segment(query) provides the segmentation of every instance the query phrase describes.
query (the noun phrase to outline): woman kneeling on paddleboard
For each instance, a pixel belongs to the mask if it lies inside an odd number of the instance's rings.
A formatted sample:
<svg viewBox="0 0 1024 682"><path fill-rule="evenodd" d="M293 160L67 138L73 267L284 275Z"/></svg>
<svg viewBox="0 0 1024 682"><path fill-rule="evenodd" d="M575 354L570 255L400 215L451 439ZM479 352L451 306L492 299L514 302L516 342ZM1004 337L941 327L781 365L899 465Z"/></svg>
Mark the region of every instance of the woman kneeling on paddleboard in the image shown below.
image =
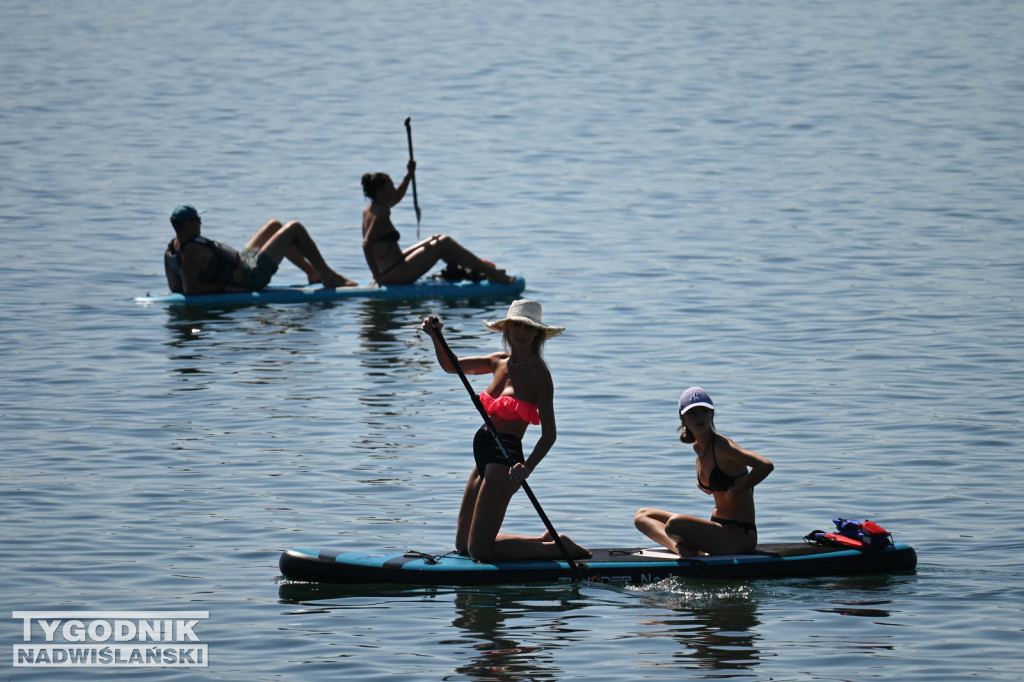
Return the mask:
<svg viewBox="0 0 1024 682"><path fill-rule="evenodd" d="M440 260L480 273L492 283L511 283L515 278L493 264L478 257L449 236L438 234L419 242L404 250L398 244L400 236L391 219L391 208L399 203L404 196L415 171L415 161L409 161L407 174L397 188L386 173L365 173L362 178L364 193L372 202L364 209L362 228L364 254L376 284L411 284L424 275Z"/></svg>
<svg viewBox="0 0 1024 682"><path fill-rule="evenodd" d="M447 373L494 374L491 383L478 397L508 452L517 462L511 468L486 425L477 432L473 445L475 464L467 482L457 521L456 552L484 562L531 559L560 559L564 555L549 530L537 538L499 533L510 499L548 452L556 440L556 426L553 408L553 383L550 372L541 354L544 341L561 333L565 328L542 324L542 306L535 301L517 300L512 303L505 319L484 323L490 330L502 332L506 351L478 357L456 358L448 355L440 333L443 325L437 317L429 316L422 323L422 330L431 336L440 365ZM542 431L529 457L523 460L522 438L530 424L540 424ZM573 558L590 558L590 552L561 534L558 538Z"/></svg>
<svg viewBox="0 0 1024 682"><path fill-rule="evenodd" d="M678 405L680 421L681 442L693 445L696 456L697 485L704 492L714 496L715 506L710 520L648 508L639 509L633 518L636 528L653 540L681 556L739 554L752 552L757 543L753 488L773 471L773 462L739 446L731 439L715 432L713 403L707 392L698 387L691 387L682 394Z"/></svg>

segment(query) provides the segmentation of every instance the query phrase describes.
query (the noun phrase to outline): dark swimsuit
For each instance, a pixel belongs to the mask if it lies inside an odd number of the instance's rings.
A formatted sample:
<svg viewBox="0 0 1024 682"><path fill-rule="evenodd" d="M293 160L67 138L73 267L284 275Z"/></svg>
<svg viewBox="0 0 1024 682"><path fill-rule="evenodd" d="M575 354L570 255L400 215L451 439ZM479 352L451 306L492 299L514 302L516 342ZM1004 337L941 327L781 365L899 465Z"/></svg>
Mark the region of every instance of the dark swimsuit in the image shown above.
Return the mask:
<svg viewBox="0 0 1024 682"><path fill-rule="evenodd" d="M744 530L746 535L752 532L757 532L756 524L751 522L745 522L712 516L710 521L723 525L730 525L738 527Z"/></svg>
<svg viewBox="0 0 1024 682"><path fill-rule="evenodd" d="M710 448L714 464L714 467L711 472L708 479L708 485L705 485L697 476L697 483L700 488L708 492L723 492L729 489L735 482L739 476L730 476L718 467L715 452L715 438L713 435L712 443Z"/></svg>
<svg viewBox="0 0 1024 682"><path fill-rule="evenodd" d="M397 243L400 239L400 233L395 229L392 230L381 235L372 241L374 244L381 243ZM385 269L379 272L378 278L383 276L401 264L405 262L404 254L400 259L397 260Z"/></svg>
<svg viewBox="0 0 1024 682"><path fill-rule="evenodd" d="M398 242L400 239L400 233L396 229L392 229L392 230L381 235L376 238L372 243L391 242Z"/></svg>
<svg viewBox="0 0 1024 682"><path fill-rule="evenodd" d="M507 420L521 420L535 425L540 423L539 410L536 405L510 396L501 396L495 398L482 391L478 396L487 415L495 415ZM509 468L509 463L502 453L490 431L484 425L474 436L473 449L478 475L483 478L488 464L495 463ZM521 438L507 433L498 433L506 449L515 462L525 462Z"/></svg>
<svg viewBox="0 0 1024 682"><path fill-rule="evenodd" d="M715 454L715 447L716 437L713 436L710 450L713 458L714 466L708 478L708 485L704 485L697 476L697 484L703 490L710 492L723 492L729 489L740 476L730 476L719 468ZM756 523L746 522L712 516L711 521L723 525L729 525L738 527L744 530L746 534L756 531Z"/></svg>
<svg viewBox="0 0 1024 682"><path fill-rule="evenodd" d="M476 432L473 443L473 452L478 475L482 478L485 474L487 466L492 463L500 464L505 467L510 467L508 463L488 429L484 426ZM524 462L522 440L514 435L502 433L500 436L506 450L513 459L518 462Z"/></svg>

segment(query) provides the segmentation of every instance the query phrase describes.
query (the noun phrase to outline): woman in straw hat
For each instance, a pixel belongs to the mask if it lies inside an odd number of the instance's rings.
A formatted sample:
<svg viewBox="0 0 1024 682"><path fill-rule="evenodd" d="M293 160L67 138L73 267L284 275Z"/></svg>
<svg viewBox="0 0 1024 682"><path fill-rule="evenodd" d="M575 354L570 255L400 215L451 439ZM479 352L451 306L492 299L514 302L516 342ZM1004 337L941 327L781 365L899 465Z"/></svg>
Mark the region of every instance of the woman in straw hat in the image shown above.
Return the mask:
<svg viewBox="0 0 1024 682"><path fill-rule="evenodd" d="M556 425L553 407L553 384L550 372L541 354L544 342L562 333L564 328L543 324L541 305L535 301L517 300L512 303L505 319L484 323L488 328L503 333L505 351L483 356L459 358L457 363L465 375L493 373L490 386L478 395L507 450L518 463L510 467L490 432L483 426L475 435L473 446L475 464L468 479L457 520L456 551L476 560L490 562L503 560L561 558L561 552L548 532L536 537L499 533L510 499L550 450L556 439ZM421 328L432 337L439 364L448 373L458 372L441 346L437 333L444 326L436 316L428 316ZM539 424L542 432L529 457L524 459L522 440L529 424ZM563 535L559 537L573 558L589 558L589 552Z"/></svg>
<svg viewBox="0 0 1024 682"><path fill-rule="evenodd" d="M649 508L640 509L632 519L638 530L653 541L682 556L694 556L702 554L741 554L753 551L758 543L758 531L754 516L754 487L776 468L770 461L740 446L715 430L715 404L706 390L695 385L683 391L679 399L680 441L692 444L696 454L697 486L704 492L715 497L715 507L710 520Z"/></svg>
<svg viewBox="0 0 1024 682"><path fill-rule="evenodd" d="M715 506L710 520L645 507L637 511L634 518L636 528L653 540L681 556L740 554L754 550L757 542L753 488L773 471L773 462L739 446L731 439L716 432L714 421L714 405L708 393L699 387L691 387L682 394L678 404L681 443L692 444L696 455L696 474L698 487L707 494L714 496Z"/></svg>

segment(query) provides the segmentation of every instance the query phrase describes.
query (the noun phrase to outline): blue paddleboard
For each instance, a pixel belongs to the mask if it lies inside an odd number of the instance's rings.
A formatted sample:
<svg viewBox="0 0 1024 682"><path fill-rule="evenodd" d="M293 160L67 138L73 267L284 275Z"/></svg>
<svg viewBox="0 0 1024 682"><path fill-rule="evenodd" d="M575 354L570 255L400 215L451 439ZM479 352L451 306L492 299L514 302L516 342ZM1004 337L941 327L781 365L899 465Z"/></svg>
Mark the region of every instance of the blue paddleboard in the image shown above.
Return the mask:
<svg viewBox="0 0 1024 682"><path fill-rule="evenodd" d="M591 581L621 584L640 584L672 577L704 579L750 579L828 576L913 570L917 563L916 551L908 545L899 543L876 549L857 549L801 543L760 544L752 554L682 558L663 549L592 549L593 558L577 561L578 575ZM564 560L538 560L479 563L453 552L437 555L414 551L402 552L346 552L290 548L281 554L279 565L283 577L296 581L344 584L383 583L418 585L455 585L510 584L528 582L566 582L574 579L569 566Z"/></svg>
<svg viewBox="0 0 1024 682"><path fill-rule="evenodd" d="M494 298L515 296L525 290L526 282L522 275L517 275L513 282L505 284L465 281L452 282L440 279L423 279L408 285L361 286L340 288L325 288L320 285L271 285L259 291L192 295L177 293L139 296L134 298L137 303L191 306L232 305L249 305L333 301L354 298L381 299L385 300L448 299Z"/></svg>

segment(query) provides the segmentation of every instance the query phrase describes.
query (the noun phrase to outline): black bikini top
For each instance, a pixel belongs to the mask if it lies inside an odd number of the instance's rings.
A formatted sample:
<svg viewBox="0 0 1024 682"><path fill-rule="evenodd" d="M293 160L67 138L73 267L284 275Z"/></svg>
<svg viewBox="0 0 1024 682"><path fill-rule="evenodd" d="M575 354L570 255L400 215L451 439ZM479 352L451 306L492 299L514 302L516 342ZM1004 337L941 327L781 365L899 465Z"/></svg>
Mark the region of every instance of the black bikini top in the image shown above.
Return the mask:
<svg viewBox="0 0 1024 682"><path fill-rule="evenodd" d="M381 235L377 237L374 241L374 243L389 242L393 242L397 243L400 239L400 234L397 230L393 229L392 230Z"/></svg>
<svg viewBox="0 0 1024 682"><path fill-rule="evenodd" d="M717 437L713 435L710 449L714 465L708 479L708 485L705 485L700 479L698 474L697 481L698 487L709 492L723 492L731 488L739 476L730 476L718 467L715 452L715 444Z"/></svg>

